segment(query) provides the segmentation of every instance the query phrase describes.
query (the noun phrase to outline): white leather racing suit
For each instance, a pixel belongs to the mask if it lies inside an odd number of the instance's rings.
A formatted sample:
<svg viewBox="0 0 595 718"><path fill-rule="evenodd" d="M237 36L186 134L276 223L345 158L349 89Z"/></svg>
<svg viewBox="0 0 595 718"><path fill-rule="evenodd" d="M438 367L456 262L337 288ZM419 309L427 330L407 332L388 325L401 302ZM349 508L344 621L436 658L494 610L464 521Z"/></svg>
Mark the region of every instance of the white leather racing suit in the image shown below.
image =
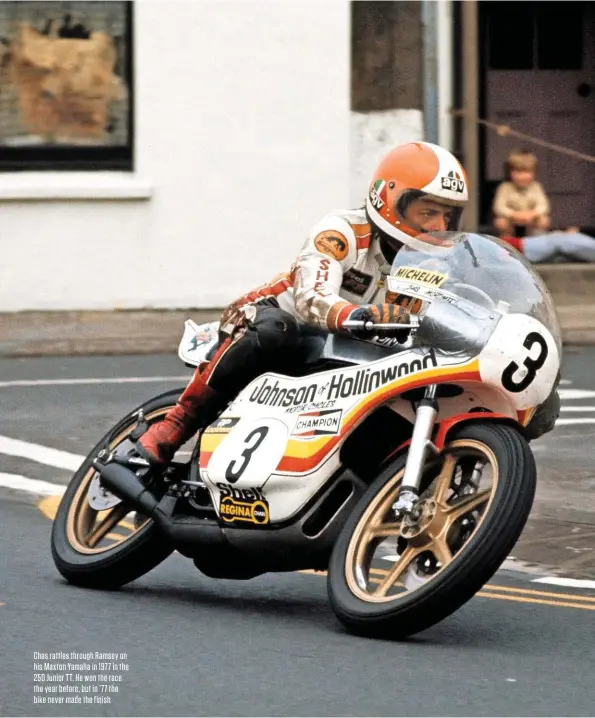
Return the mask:
<svg viewBox="0 0 595 718"><path fill-rule="evenodd" d="M239 309L245 305L274 298L281 309L291 314L301 322L318 326L335 332L358 305L384 302L386 292L385 281L391 267L381 250L378 236L367 221L364 209L353 210L337 210L327 215L312 228L297 258L289 272L277 276L270 282L245 295L231 305L223 315L222 330L228 331L237 319Z"/></svg>

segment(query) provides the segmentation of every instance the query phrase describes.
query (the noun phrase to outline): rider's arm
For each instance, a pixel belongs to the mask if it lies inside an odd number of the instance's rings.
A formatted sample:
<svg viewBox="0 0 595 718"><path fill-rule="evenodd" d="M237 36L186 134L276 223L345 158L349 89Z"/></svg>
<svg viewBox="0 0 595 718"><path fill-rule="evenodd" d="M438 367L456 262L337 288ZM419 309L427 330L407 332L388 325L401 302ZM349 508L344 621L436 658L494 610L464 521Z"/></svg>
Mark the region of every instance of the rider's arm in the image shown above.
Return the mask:
<svg viewBox="0 0 595 718"><path fill-rule="evenodd" d="M351 312L359 306L343 300L339 295L344 273L357 262L357 239L349 223L340 217L328 217L313 228L298 257L292 271L296 311L303 321L333 331L338 331Z"/></svg>

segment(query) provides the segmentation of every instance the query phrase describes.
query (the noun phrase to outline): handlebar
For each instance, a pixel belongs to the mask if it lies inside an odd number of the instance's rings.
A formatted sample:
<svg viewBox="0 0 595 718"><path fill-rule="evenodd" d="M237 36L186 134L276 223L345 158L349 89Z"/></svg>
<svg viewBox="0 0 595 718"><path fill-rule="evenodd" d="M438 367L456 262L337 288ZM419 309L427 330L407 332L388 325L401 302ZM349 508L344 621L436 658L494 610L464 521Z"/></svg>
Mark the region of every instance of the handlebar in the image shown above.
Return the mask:
<svg viewBox="0 0 595 718"><path fill-rule="evenodd" d="M419 318L411 315L409 323L375 323L369 320L347 320L342 324L342 328L348 330L357 330L379 335L382 334L388 336L399 333L405 330L417 329L420 324Z"/></svg>

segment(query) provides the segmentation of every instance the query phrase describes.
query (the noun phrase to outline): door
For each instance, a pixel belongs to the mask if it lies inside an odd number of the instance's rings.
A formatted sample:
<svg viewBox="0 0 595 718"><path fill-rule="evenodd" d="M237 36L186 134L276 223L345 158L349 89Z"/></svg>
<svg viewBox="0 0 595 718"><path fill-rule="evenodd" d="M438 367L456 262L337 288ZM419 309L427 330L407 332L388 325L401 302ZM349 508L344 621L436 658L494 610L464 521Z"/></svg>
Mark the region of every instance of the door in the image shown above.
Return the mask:
<svg viewBox="0 0 595 718"><path fill-rule="evenodd" d="M513 129L585 154L595 155L595 4L586 2L483 2L486 18L486 119L499 124L510 125ZM509 152L514 148L525 147L536 154L539 162L538 176L551 202L553 227L565 228L570 225L595 227L595 164L540 147L513 137L502 137L491 130L486 130L485 179L491 182L503 179L503 164Z"/></svg>

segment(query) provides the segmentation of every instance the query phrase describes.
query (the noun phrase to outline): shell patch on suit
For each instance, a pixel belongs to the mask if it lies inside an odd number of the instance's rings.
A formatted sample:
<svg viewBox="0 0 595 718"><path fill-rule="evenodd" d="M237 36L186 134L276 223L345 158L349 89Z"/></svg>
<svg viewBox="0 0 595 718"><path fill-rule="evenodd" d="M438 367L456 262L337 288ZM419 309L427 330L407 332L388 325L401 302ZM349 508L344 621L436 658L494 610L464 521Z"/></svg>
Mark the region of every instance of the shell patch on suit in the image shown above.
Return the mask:
<svg viewBox="0 0 595 718"><path fill-rule="evenodd" d="M314 244L317 250L324 254L328 255L339 261L343 260L348 254L349 250L348 241L344 235L337 231L331 230L320 232L314 239Z"/></svg>

